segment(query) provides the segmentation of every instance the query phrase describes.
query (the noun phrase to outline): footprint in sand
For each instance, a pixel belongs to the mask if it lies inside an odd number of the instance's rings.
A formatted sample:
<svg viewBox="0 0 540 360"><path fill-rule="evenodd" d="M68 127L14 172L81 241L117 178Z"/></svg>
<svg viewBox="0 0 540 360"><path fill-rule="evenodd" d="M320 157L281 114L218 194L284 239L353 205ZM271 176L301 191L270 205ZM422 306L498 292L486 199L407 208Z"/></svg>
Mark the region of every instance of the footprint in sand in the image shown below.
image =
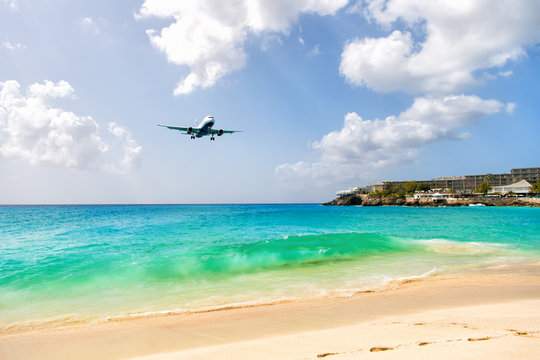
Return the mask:
<svg viewBox="0 0 540 360"><path fill-rule="evenodd" d="M480 341L484 341L492 339L491 337L485 337L481 338L468 338L467 340L470 342Z"/></svg>
<svg viewBox="0 0 540 360"><path fill-rule="evenodd" d="M507 329L506 331L512 332L514 335L518 336L522 336L536 338L538 337L534 336L540 332L538 331L523 331L512 329Z"/></svg>
<svg viewBox="0 0 540 360"><path fill-rule="evenodd" d="M374 352L385 351L394 350L394 348L390 347L372 347L371 349L370 347L370 352Z"/></svg>
<svg viewBox="0 0 540 360"><path fill-rule="evenodd" d="M340 353L321 353L323 354L319 354L318 353L317 358L323 358L329 356L337 355Z"/></svg>

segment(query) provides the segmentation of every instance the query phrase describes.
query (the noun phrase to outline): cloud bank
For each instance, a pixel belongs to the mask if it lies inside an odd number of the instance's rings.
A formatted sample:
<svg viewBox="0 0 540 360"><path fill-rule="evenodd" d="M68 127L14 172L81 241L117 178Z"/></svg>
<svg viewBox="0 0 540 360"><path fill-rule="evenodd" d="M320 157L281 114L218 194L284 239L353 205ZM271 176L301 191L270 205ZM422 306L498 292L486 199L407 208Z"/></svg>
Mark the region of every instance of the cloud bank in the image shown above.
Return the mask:
<svg viewBox="0 0 540 360"><path fill-rule="evenodd" d="M313 184L323 186L332 181L362 178L362 174L372 170L415 160L422 146L442 139L458 140L468 136L467 132L462 132L463 128L471 125L483 118L500 111L505 105L495 100L484 100L476 96L457 95L440 98L417 98L410 108L396 116L390 116L384 119L365 120L355 112L346 114L343 129L326 134L321 140L313 143L312 147L321 152L318 160L312 163L302 161L292 164L284 164L277 167L274 172L281 180L292 181L309 179Z"/></svg>
<svg viewBox="0 0 540 360"><path fill-rule="evenodd" d="M281 33L286 34L291 24L303 13L314 13L322 16L333 14L347 4L348 0L278 0L274 1L258 0L185 0L180 1L160 0L146 0L136 15L139 19L158 17L156 18L172 19L172 24L157 31L152 29L147 31L151 44L166 55L170 63L188 66L190 70L188 75L180 81L174 92L175 95L188 94L199 88L203 89L214 86L218 80L228 74L244 67L248 57L244 49L244 44L250 34L258 36L267 33Z"/></svg>
<svg viewBox="0 0 540 360"><path fill-rule="evenodd" d="M29 86L25 95L21 94L19 82L12 80L0 83L0 158L26 161L33 165L49 165L67 168L94 169L111 172L124 173L139 164L142 148L132 138L130 132L114 123L109 124L109 134L114 140L108 143L100 135L98 123L91 116L80 116L68 111L53 107L50 103L52 99L72 98L74 91L67 81L35 83ZM120 158L112 162L104 160L108 156Z"/></svg>
<svg viewBox="0 0 540 360"><path fill-rule="evenodd" d="M533 0L513 1L509 0L491 1L487 0L465 1L421 0L378 0L365 3L365 5L357 7L367 19L389 29L399 21L404 23L407 30L394 30L387 37L355 39L348 42L343 51L341 59L340 72L349 83L356 86L365 86L379 92L404 91L411 93L451 93L478 85L482 81L474 75L477 71L502 66L525 55L527 46L540 42L540 2Z"/></svg>
<svg viewBox="0 0 540 360"><path fill-rule="evenodd" d="M21 49L25 47L22 44L18 43L12 43L8 41L3 41L5 42L0 42L0 51L1 49L12 50Z"/></svg>

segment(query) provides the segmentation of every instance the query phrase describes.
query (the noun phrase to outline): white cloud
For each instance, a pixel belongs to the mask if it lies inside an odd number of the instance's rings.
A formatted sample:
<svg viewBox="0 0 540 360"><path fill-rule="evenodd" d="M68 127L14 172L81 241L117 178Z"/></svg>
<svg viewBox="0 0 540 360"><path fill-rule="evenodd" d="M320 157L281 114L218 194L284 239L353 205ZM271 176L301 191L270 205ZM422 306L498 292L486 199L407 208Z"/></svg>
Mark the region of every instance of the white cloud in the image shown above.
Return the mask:
<svg viewBox="0 0 540 360"><path fill-rule="evenodd" d="M249 34L260 36L269 33L278 33L287 34L290 25L302 13L316 13L320 15L331 15L347 4L348 0L279 0L275 1L257 0L184 0L180 1L160 0L146 0L136 15L138 19L155 17L172 19L173 23L159 31L148 30L147 33L153 46L166 55L169 62L180 65L189 66L190 73L182 80L174 91L175 95L192 93L195 89L212 87L224 76L245 66L247 58L244 48L244 44Z"/></svg>
<svg viewBox="0 0 540 360"><path fill-rule="evenodd" d="M128 131L114 123L108 128L124 151L121 159L109 164L104 164L104 155L109 154L113 156L120 151L115 144L109 144L103 140L99 133L99 125L92 117L79 115L54 107L49 103L52 98L72 98L74 90L67 81L35 83L29 86L26 95L21 94L19 82L12 80L0 83L0 157L7 159L14 159L24 160L34 165L43 164L69 168L100 168L108 171L125 172L138 163L140 157L141 149L133 139Z"/></svg>
<svg viewBox="0 0 540 360"><path fill-rule="evenodd" d="M95 34L99 34L99 30L97 26L91 17L86 17L80 20L80 25L83 30L94 33Z"/></svg>
<svg viewBox="0 0 540 360"><path fill-rule="evenodd" d="M47 98L64 98L73 96L74 90L68 82L64 81L60 81L56 84L46 79L43 83L35 83L29 86L28 91L29 97L46 99Z"/></svg>
<svg viewBox="0 0 540 360"><path fill-rule="evenodd" d="M367 37L350 41L343 50L340 71L347 81L354 85L368 87L380 92L387 92L401 90L413 93L452 93L478 84L480 80L474 76L477 71L505 65L508 61L517 59L525 54L525 47L540 42L540 2L536 0L526 0L516 1L508 0L492 1L486 0L464 1L426 0L376 0L361 5L357 3L352 9L358 12L361 6L364 16L388 29L398 21L403 21L407 30L394 30L387 37L373 38Z"/></svg>
<svg viewBox="0 0 540 360"><path fill-rule="evenodd" d="M17 4L17 0L3 0L3 2L9 6L12 10L16 10L18 9Z"/></svg>
<svg viewBox="0 0 540 360"><path fill-rule="evenodd" d="M510 102L506 104L506 106L505 111L510 115L512 115L513 114L515 109L517 105L515 103L511 102Z"/></svg>
<svg viewBox="0 0 540 360"><path fill-rule="evenodd" d="M24 47L22 44L18 43L12 43L8 41L5 41L0 43L0 49L14 50L24 48Z"/></svg>
<svg viewBox="0 0 540 360"><path fill-rule="evenodd" d="M361 178L363 173L396 164L406 163L414 161L423 145L443 139L453 139L458 140L468 136L467 132L459 132L459 130L501 110L505 105L495 100L484 100L476 96L457 95L438 98L417 97L411 107L397 116L390 116L384 119L365 120L356 113L348 113L345 117L343 128L325 135L321 140L313 143L312 147L320 152L320 157L312 163L301 161L296 163L279 165L274 171L281 180L298 181L311 181L313 185L323 185L329 182L336 182L356 178Z"/></svg>
<svg viewBox="0 0 540 360"><path fill-rule="evenodd" d="M81 20L81 25L86 25L93 26L94 24L94 22L92 18L90 17L86 17Z"/></svg>
<svg viewBox="0 0 540 360"><path fill-rule="evenodd" d="M308 56L317 56L321 54L320 48L320 44L317 44L308 52Z"/></svg>
<svg viewBox="0 0 540 360"><path fill-rule="evenodd" d="M141 159L142 147L138 145L136 141L132 139L131 133L126 129L113 122L108 124L108 128L109 132L116 137L116 141L121 143L122 147L122 158L116 163L108 163L103 165L102 169L108 172L117 173L125 173L132 168L140 166Z"/></svg>
<svg viewBox="0 0 540 360"><path fill-rule="evenodd" d="M106 27L107 21L103 18L99 18L96 20L90 17L86 17L81 19L80 18L79 24L81 28L82 29L87 32L95 35L99 35L103 34L103 33L102 29Z"/></svg>
<svg viewBox="0 0 540 360"><path fill-rule="evenodd" d="M261 37L260 42L260 49L263 51L267 51L271 48L272 44L282 45L282 38L276 34L270 33L271 34L266 34Z"/></svg>

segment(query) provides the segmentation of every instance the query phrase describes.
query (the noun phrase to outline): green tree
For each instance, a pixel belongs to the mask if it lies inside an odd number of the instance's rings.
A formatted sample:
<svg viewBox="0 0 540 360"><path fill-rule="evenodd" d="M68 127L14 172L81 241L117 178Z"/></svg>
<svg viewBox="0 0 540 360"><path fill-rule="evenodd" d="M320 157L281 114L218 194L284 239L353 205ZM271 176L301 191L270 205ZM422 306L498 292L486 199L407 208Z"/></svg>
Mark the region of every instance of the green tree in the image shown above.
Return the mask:
<svg viewBox="0 0 540 360"><path fill-rule="evenodd" d="M393 193L396 187L397 186L389 182L385 182L383 192L392 193Z"/></svg>
<svg viewBox="0 0 540 360"><path fill-rule="evenodd" d="M491 185L489 185L489 183L487 179L485 179L478 185L477 190L477 192L480 192L486 195L488 191L492 189Z"/></svg>
<svg viewBox="0 0 540 360"><path fill-rule="evenodd" d="M417 190L418 186L417 182L415 181L406 181L402 186L403 191L408 195L413 195L416 190Z"/></svg>
<svg viewBox="0 0 540 360"><path fill-rule="evenodd" d="M403 192L396 192L389 194L385 197L387 198L391 198L389 199L396 198L403 198L404 200L405 196L405 193Z"/></svg>
<svg viewBox="0 0 540 360"><path fill-rule="evenodd" d="M537 180L531 187L530 192L535 193L540 193L540 180Z"/></svg>
<svg viewBox="0 0 540 360"><path fill-rule="evenodd" d="M428 184L426 183L422 183L417 185L417 190L422 191L429 191L431 188L432 187Z"/></svg>

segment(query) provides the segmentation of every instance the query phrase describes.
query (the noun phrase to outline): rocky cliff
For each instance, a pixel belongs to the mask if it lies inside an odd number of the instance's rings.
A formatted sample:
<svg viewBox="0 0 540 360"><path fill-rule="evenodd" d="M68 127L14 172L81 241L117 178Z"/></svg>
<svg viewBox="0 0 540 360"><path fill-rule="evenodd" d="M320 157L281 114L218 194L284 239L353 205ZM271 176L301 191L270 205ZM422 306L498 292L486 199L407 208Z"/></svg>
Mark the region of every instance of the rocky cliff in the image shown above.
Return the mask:
<svg viewBox="0 0 540 360"><path fill-rule="evenodd" d="M410 198L405 198L407 199L397 197L383 198L370 197L367 195L346 195L348 196L339 197L329 202L322 204L326 206L349 206L353 205L370 206L411 206L416 207L463 206L468 206L472 204L481 204L485 206L521 206L540 207L540 203L530 202L525 199L513 198L473 199L461 199L449 200L443 199L436 202L430 199L425 199L421 200Z"/></svg>

